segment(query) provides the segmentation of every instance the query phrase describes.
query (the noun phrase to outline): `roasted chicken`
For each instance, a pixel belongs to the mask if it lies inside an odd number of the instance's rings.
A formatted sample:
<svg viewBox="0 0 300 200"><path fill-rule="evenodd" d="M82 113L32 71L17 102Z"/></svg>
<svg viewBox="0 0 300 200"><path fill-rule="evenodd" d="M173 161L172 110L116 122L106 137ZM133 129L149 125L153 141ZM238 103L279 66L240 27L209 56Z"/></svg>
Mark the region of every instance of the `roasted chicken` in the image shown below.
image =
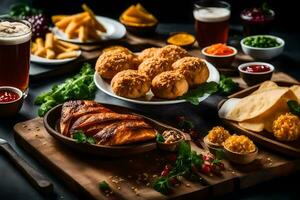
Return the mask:
<svg viewBox="0 0 300 200"><path fill-rule="evenodd" d="M144 118L140 116L132 114L120 114L113 111L105 107L100 104L93 101L83 101L79 100L77 101L71 101L64 103L61 111L60 128L61 134L71 137L74 132L81 130L87 135L92 136L95 138L97 144L108 145L120 145L127 144L149 140L156 138L156 131L149 124L145 122Z"/></svg>

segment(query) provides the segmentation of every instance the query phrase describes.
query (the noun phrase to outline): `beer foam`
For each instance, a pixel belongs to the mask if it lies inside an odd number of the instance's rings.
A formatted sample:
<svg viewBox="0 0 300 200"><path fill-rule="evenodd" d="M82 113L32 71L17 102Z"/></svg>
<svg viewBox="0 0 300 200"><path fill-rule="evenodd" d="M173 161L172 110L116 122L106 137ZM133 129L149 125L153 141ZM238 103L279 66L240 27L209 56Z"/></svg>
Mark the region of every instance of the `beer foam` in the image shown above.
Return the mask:
<svg viewBox="0 0 300 200"><path fill-rule="evenodd" d="M14 45L23 43L28 41L31 37L31 31L29 26L28 26L24 23L20 22L0 21L0 45Z"/></svg>
<svg viewBox="0 0 300 200"><path fill-rule="evenodd" d="M193 14L195 19L202 22L220 22L228 20L230 17L230 10L226 8L214 7L208 7L206 8L199 8L198 10L194 10Z"/></svg>

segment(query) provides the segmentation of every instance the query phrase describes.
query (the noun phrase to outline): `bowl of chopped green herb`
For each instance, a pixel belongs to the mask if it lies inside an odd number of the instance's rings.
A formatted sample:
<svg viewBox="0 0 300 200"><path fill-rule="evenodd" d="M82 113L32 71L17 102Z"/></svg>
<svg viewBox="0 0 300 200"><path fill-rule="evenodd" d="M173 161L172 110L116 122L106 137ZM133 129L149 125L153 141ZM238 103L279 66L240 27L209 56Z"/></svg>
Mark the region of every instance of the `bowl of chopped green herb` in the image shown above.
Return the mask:
<svg viewBox="0 0 300 200"><path fill-rule="evenodd" d="M285 44L284 40L278 37L270 35L257 35L253 36L250 36L243 39L242 39L240 43L243 51L245 54L249 55L255 59L264 60L269 60L276 57L282 53L284 48Z"/></svg>

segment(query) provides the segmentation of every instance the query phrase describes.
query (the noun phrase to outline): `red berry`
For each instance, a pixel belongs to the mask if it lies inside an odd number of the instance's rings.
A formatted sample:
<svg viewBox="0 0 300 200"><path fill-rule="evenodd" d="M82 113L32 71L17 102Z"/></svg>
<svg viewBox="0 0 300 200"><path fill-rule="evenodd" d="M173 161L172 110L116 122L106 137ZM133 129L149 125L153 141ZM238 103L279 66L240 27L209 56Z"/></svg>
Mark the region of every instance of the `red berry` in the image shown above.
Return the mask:
<svg viewBox="0 0 300 200"><path fill-rule="evenodd" d="M221 170L225 170L225 166L224 163L220 162L219 164L218 162L218 166L219 166Z"/></svg>
<svg viewBox="0 0 300 200"><path fill-rule="evenodd" d="M206 164L205 163L202 167L201 172L205 174L210 174L211 172L211 166Z"/></svg>
<svg viewBox="0 0 300 200"><path fill-rule="evenodd" d="M169 170L170 171L172 167L170 164L166 164L164 169L167 170Z"/></svg>
<svg viewBox="0 0 300 200"><path fill-rule="evenodd" d="M161 172L161 176L165 176L164 177L168 176L169 172L168 170L164 170Z"/></svg>

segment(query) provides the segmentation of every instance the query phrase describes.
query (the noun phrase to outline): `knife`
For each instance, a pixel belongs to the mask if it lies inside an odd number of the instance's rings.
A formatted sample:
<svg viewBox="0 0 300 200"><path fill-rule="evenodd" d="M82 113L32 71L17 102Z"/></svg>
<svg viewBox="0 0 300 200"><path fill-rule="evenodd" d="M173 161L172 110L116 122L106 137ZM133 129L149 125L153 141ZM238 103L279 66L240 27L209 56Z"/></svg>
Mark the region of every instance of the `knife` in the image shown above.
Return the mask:
<svg viewBox="0 0 300 200"><path fill-rule="evenodd" d="M0 148L9 158L15 165L25 176L32 185L39 191L45 194L51 194L53 191L53 184L45 177L35 169L29 165L26 161L19 156L7 141L1 138L0 139Z"/></svg>

